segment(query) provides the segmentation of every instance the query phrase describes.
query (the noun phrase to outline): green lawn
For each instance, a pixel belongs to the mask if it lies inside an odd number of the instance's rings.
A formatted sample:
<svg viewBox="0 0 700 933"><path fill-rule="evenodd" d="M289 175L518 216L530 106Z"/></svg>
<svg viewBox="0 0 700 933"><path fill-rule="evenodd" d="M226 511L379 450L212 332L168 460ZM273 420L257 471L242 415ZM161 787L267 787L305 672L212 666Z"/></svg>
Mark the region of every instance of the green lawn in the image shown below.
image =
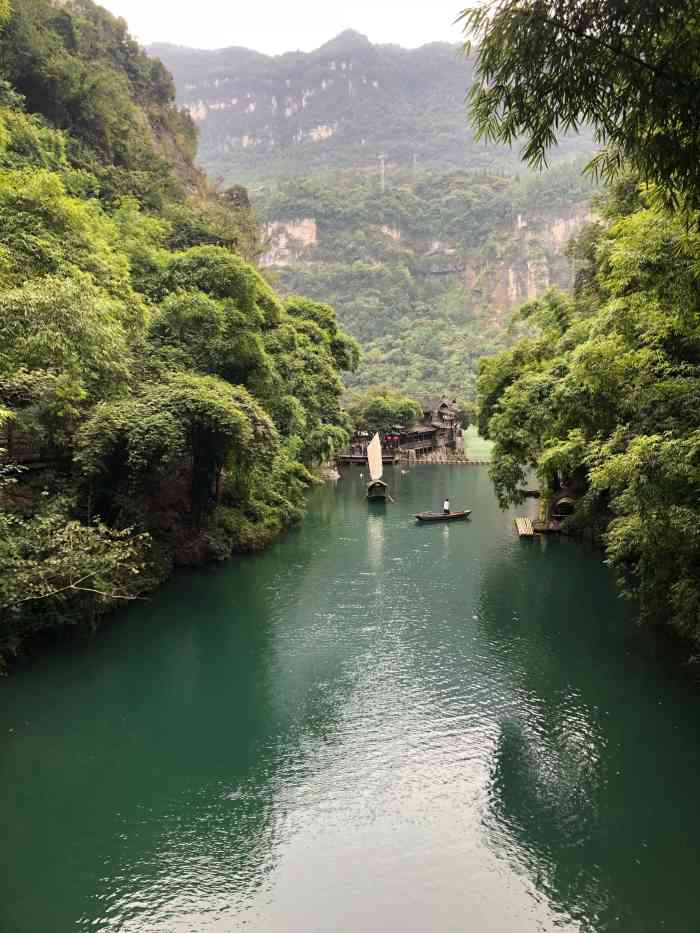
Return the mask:
<svg viewBox="0 0 700 933"><path fill-rule="evenodd" d="M465 453L468 459L481 460L490 460L493 446L493 443L480 437L475 426L470 426L464 433Z"/></svg>

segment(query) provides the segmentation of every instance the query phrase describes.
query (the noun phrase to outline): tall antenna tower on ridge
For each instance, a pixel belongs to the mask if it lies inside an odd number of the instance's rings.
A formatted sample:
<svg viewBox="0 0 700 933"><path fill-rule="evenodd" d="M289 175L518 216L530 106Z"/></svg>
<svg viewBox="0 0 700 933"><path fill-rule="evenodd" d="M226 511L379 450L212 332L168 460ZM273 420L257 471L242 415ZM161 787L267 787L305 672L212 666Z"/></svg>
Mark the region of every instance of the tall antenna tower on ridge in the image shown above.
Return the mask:
<svg viewBox="0 0 700 933"><path fill-rule="evenodd" d="M382 154L378 156L380 164L380 186L381 194L385 192L386 185L385 170L386 154Z"/></svg>

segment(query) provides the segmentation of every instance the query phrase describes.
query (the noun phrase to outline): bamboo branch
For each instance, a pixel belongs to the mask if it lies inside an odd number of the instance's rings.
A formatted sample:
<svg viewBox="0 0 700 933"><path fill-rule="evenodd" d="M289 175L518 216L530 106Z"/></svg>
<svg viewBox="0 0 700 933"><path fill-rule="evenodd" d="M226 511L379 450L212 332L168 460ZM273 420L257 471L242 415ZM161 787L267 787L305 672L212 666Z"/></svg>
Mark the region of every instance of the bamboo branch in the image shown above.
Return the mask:
<svg viewBox="0 0 700 933"><path fill-rule="evenodd" d="M26 602L52 598L62 593L70 591L83 592L90 592L111 599L117 599L129 601L144 598L139 596L124 595L116 593L109 593L88 587L83 587L81 584L95 577L100 571L94 571L65 586L47 593L28 596L3 605L3 608L11 608L26 603Z"/></svg>

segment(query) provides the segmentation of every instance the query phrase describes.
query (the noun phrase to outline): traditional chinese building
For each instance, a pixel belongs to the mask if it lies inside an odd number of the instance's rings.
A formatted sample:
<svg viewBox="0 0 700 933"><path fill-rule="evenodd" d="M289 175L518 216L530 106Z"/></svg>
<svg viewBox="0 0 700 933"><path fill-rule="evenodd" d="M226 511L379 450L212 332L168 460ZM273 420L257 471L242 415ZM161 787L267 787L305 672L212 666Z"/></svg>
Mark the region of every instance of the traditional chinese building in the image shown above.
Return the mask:
<svg viewBox="0 0 700 933"><path fill-rule="evenodd" d="M458 420L456 401L444 396L423 396L416 399L422 407L423 415L421 419L401 430L400 450L414 450L418 454L442 448L456 449L460 428Z"/></svg>
<svg viewBox="0 0 700 933"><path fill-rule="evenodd" d="M461 430L458 420L456 401L444 396L422 396L415 398L422 408L422 416L410 425L396 425L381 435L383 461L389 463L402 454L412 452L419 457L443 448L455 450ZM341 459L346 462L359 462L365 459L367 445L371 439L371 432L359 428L351 438L350 447Z"/></svg>

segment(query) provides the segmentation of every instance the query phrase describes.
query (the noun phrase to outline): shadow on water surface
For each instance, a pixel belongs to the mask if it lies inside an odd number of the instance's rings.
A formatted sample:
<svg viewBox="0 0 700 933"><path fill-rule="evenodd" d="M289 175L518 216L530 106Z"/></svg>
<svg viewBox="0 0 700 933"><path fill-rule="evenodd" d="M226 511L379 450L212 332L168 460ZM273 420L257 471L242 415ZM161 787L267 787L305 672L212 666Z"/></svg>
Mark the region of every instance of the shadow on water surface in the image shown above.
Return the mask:
<svg viewBox="0 0 700 933"><path fill-rule="evenodd" d="M510 702L502 711L490 782L489 805L483 818L495 850L527 872L542 893L584 933L684 930L698 906L698 894L684 870L695 863L700 817L696 805L696 777L700 770L700 738L697 716L698 689L696 675L683 672L665 640L633 624L633 608L615 598L610 577L598 560L588 559L582 545L552 540L523 549L517 575L500 563L492 563L485 573L481 610L483 636L509 673L513 689Z"/></svg>
<svg viewBox="0 0 700 933"><path fill-rule="evenodd" d="M254 572L256 558L243 558L226 566L181 575L149 603L132 608L89 643L61 647L55 657L38 658L3 686L14 702L0 714L3 746L0 774L13 820L4 823L2 928L17 933L80 928L132 931L208 928L222 909L242 911L259 896L274 869L275 799L282 773L289 788L303 777L309 742L330 740L340 702L295 696L296 686L277 650L271 620L281 590L288 606L299 596L314 553L297 546L292 565L272 549L267 556L267 585L261 587ZM97 842L93 857L84 857Z"/></svg>

